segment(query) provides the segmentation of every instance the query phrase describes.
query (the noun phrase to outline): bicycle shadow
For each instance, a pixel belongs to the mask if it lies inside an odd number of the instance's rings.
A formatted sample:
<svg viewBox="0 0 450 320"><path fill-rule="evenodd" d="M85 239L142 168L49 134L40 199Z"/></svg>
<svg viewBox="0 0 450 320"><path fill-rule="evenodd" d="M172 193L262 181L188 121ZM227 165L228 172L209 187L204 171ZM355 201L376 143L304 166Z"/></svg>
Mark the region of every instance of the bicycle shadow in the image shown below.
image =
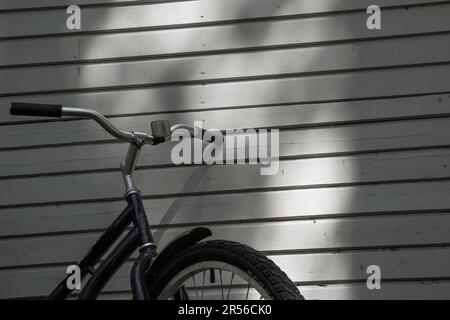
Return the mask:
<svg viewBox="0 0 450 320"><path fill-rule="evenodd" d="M206 174L209 169L209 166L197 166L183 184L183 186L180 191L181 194L188 193L192 193L193 190L197 190L197 188L202 182ZM167 209L161 219L159 220L158 225L166 226L170 224L173 219L175 218L179 211L185 201L185 196L180 196L175 198L175 199L172 203ZM153 231L153 235L155 243L159 243L164 234L169 230L167 227L162 227Z"/></svg>

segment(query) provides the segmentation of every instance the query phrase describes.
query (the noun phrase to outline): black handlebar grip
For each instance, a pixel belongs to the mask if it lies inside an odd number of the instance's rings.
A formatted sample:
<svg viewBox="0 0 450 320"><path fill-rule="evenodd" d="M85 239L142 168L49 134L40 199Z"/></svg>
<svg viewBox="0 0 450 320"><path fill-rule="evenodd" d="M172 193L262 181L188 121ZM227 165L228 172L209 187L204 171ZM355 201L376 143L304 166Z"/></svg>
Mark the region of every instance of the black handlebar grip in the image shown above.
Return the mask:
<svg viewBox="0 0 450 320"><path fill-rule="evenodd" d="M31 103L11 102L10 115L34 116L51 117L62 117L62 105L42 104Z"/></svg>

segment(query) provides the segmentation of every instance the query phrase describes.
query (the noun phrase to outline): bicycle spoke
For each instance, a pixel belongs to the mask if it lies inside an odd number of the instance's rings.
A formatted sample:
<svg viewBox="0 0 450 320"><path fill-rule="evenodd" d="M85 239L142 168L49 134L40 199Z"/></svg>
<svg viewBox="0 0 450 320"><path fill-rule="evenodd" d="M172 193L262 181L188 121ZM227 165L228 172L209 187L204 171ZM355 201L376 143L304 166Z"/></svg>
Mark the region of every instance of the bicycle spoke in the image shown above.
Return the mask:
<svg viewBox="0 0 450 320"><path fill-rule="evenodd" d="M192 277L194 285L194 288L197 300L199 300L199 296L198 295L196 283L195 279L195 275L192 276Z"/></svg>
<svg viewBox="0 0 450 320"><path fill-rule="evenodd" d="M206 272L206 268L203 272L203 280L202 289L201 298L203 301L204 292L205 284Z"/></svg>
<svg viewBox="0 0 450 320"><path fill-rule="evenodd" d="M234 276L234 273L232 273L232 275L228 291L227 295L227 299L225 300L229 300L229 297L230 293L233 280Z"/></svg>
<svg viewBox="0 0 450 320"><path fill-rule="evenodd" d="M247 289L246 298L245 300L248 300L249 293L250 287L251 285L249 281Z"/></svg>
<svg viewBox="0 0 450 320"><path fill-rule="evenodd" d="M182 288L183 287L180 287L179 292L180 300L184 300L184 294Z"/></svg>
<svg viewBox="0 0 450 320"><path fill-rule="evenodd" d="M223 270L219 269L220 275L221 289L222 299L224 299L223 285L222 278L222 271Z"/></svg>

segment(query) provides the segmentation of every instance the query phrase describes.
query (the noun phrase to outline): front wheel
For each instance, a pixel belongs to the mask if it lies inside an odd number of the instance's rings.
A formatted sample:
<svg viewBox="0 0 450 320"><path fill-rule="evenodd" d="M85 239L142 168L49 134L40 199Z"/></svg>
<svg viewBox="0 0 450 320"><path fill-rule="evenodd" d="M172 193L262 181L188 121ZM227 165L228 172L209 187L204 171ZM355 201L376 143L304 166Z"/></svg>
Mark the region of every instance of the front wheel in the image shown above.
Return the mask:
<svg viewBox="0 0 450 320"><path fill-rule="evenodd" d="M268 300L272 299L279 300L299 300L303 298L296 287L283 271L264 255L245 245L231 241L213 240L198 243L182 252L165 266L161 270L150 282L149 292L152 299L165 300L169 299L184 300L248 300L263 299Z"/></svg>

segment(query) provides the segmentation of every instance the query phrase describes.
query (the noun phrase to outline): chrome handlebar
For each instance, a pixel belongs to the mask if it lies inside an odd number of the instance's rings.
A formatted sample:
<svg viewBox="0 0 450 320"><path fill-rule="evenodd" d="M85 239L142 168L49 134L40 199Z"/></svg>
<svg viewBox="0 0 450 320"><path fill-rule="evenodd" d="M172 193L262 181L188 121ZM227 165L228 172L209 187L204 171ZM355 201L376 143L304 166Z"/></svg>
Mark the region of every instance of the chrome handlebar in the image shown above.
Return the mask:
<svg viewBox="0 0 450 320"><path fill-rule="evenodd" d="M12 102L10 111L11 115L34 116L54 117L71 116L93 119L95 121L104 129L115 138L139 145L148 144L157 144L169 140L171 137L172 132L178 129L186 129L193 137L195 132L195 128L182 124L173 125L169 129L169 123L166 121L157 121L151 124L153 136L146 133L132 131L132 132L125 131L118 128L114 125L102 114L94 110L90 109L66 107L59 105L30 103L16 102ZM202 128L202 135L205 131Z"/></svg>
<svg viewBox="0 0 450 320"><path fill-rule="evenodd" d="M62 116L74 116L93 119L95 121L110 134L118 139L133 143L142 144L149 144L153 145L161 142L161 140L157 139L153 136L149 134L145 133L132 131L132 132L125 131L118 128L109 121L105 116L98 112L94 110L90 109L76 108L66 107L62 107L61 112ZM184 124L171 125L170 129L171 133L179 129L186 129L194 137L195 128ZM169 136L164 139L169 140L171 136ZM205 131L203 128L202 130L204 133Z"/></svg>

